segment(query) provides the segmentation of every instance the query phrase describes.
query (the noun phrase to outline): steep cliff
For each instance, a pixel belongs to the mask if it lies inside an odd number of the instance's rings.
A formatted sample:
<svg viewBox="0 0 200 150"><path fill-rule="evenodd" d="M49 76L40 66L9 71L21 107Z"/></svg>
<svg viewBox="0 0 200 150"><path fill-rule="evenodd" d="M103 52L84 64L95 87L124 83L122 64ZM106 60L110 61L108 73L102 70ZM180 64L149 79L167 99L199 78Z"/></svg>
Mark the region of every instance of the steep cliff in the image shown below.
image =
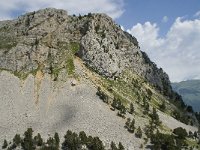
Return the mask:
<svg viewBox="0 0 200 150"><path fill-rule="evenodd" d="M140 50L137 40L129 34L121 29L117 24L115 24L111 18L104 14L90 14L83 16L69 16L66 11L49 8L34 12L28 13L12 21L1 21L0 24L0 68L10 71L16 75L24 78L30 73L34 74L37 70L41 70L45 73L52 74L55 80L56 80L60 71L64 69L68 75L73 74L74 66L73 61L74 53L84 61L86 65L105 77L115 79L123 74L127 70L142 77L151 84L158 90L167 96L172 96L172 91L168 76L162 69L158 69L156 65L152 62L150 60L146 54Z"/></svg>

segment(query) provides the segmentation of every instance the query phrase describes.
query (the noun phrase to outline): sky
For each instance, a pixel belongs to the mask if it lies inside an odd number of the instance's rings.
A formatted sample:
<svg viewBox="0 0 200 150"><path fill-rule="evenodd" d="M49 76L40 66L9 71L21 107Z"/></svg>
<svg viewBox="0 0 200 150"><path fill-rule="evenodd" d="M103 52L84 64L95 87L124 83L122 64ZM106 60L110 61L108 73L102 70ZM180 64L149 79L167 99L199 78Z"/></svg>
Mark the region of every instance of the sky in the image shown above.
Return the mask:
<svg viewBox="0 0 200 150"><path fill-rule="evenodd" d="M200 79L200 0L36 0L32 1L28 0L5 0L7 1L0 0L0 20L12 19L27 12L36 10L48 7L52 7L67 10L69 14L86 14L90 12L97 13L106 13L115 20L115 22L122 26L123 30L128 32L137 38L142 51L144 51L149 55L150 59L156 63L158 67L161 67L169 75L171 82L177 82L192 79Z"/></svg>

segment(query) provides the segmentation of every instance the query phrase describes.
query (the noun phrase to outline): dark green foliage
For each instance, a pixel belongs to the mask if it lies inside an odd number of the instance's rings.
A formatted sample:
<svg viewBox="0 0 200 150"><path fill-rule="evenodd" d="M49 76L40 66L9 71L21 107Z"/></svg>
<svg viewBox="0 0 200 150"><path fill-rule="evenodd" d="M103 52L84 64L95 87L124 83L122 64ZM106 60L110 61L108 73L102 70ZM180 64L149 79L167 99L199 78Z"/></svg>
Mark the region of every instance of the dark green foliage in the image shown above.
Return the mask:
<svg viewBox="0 0 200 150"><path fill-rule="evenodd" d="M43 142L43 138L42 140L41 136L39 132L34 138L34 141L37 146L42 146Z"/></svg>
<svg viewBox="0 0 200 150"><path fill-rule="evenodd" d="M188 137L191 138L195 137L194 136L193 132L189 131Z"/></svg>
<svg viewBox="0 0 200 150"><path fill-rule="evenodd" d="M89 148L92 150L104 150L104 147L102 142L98 137L94 137L92 141L92 144Z"/></svg>
<svg viewBox="0 0 200 150"><path fill-rule="evenodd" d="M135 134L137 136L135 137L141 138L142 136L142 131L140 127L141 126L139 126Z"/></svg>
<svg viewBox="0 0 200 150"><path fill-rule="evenodd" d="M185 139L187 136L188 135L186 130L181 127L177 127L179 128L175 128L173 131L174 134L178 136L177 137L181 139Z"/></svg>
<svg viewBox="0 0 200 150"><path fill-rule="evenodd" d="M166 104L164 100L160 106L160 109L161 111L165 111L166 109Z"/></svg>
<svg viewBox="0 0 200 150"><path fill-rule="evenodd" d="M59 148L59 145L60 141L58 133L56 132L54 135L55 142L56 148Z"/></svg>
<svg viewBox="0 0 200 150"><path fill-rule="evenodd" d="M150 120L150 125L147 125L145 128L145 133L148 138L149 138L153 135L155 127L154 126Z"/></svg>
<svg viewBox="0 0 200 150"><path fill-rule="evenodd" d="M160 120L159 122L159 117L155 108L153 108L153 110L152 114L150 114L151 119L152 123L156 125L157 126L161 124Z"/></svg>
<svg viewBox="0 0 200 150"><path fill-rule="evenodd" d="M84 131L80 131L79 135L69 130L67 131L65 137L64 135L64 140L62 144L62 146L60 149L60 141L59 136L57 132L54 135L54 137L50 137L48 138L46 143L44 142L39 133L33 138L32 139L33 131L31 128L28 128L26 132L25 130L24 137L25 138L21 138L19 134L16 134L14 138L13 139L13 143L9 143L12 145L9 147L8 148L8 143L5 139L2 148L3 149L7 148L9 150L16 149L18 146L20 149L20 142L22 147L22 149L25 150L36 150L34 149L41 150L60 150L58 149L67 150L77 150L81 149L96 150L105 150L103 143L98 137L87 136ZM113 141L111 144L111 146L112 150L124 150L122 143L119 143L119 147L118 149Z"/></svg>
<svg viewBox="0 0 200 150"><path fill-rule="evenodd" d="M87 142L87 136L85 132L83 131L82 130L79 134L80 139L81 143L82 144L86 144Z"/></svg>
<svg viewBox="0 0 200 150"><path fill-rule="evenodd" d="M153 94L151 90L149 89L145 90L147 91L148 99L150 100Z"/></svg>
<svg viewBox="0 0 200 150"><path fill-rule="evenodd" d="M121 100L116 98L115 96L111 105L113 108L119 110L118 115L122 117L124 117L124 116L126 113L126 109L124 105L122 104Z"/></svg>
<svg viewBox="0 0 200 150"><path fill-rule="evenodd" d="M111 105L115 110L117 106L117 99L116 101L115 97Z"/></svg>
<svg viewBox="0 0 200 150"><path fill-rule="evenodd" d="M32 136L33 132L32 128L28 128L26 132L25 130L24 137L24 138L22 142L22 148L25 150L33 150L34 149L33 140Z"/></svg>
<svg viewBox="0 0 200 150"><path fill-rule="evenodd" d="M135 127L135 122L134 118L131 122L130 118L127 118L127 120L125 124L125 129L126 127L128 131L132 133L134 133Z"/></svg>
<svg viewBox="0 0 200 150"><path fill-rule="evenodd" d="M144 109L143 114L145 115L149 113L149 104L146 97L143 97L143 105L142 105Z"/></svg>
<svg viewBox="0 0 200 150"><path fill-rule="evenodd" d="M187 106L187 112L192 113L194 112L192 106Z"/></svg>
<svg viewBox="0 0 200 150"><path fill-rule="evenodd" d="M50 136L47 140L47 144L46 142L47 145L45 145L46 150L47 149L54 150L58 150L58 148L56 144L55 139L51 137Z"/></svg>
<svg viewBox="0 0 200 150"><path fill-rule="evenodd" d="M131 122L131 119L129 118L127 118L127 120L125 124L125 128L128 128Z"/></svg>
<svg viewBox="0 0 200 150"><path fill-rule="evenodd" d="M130 109L129 113L132 114L134 113L134 107L132 102L130 105Z"/></svg>
<svg viewBox="0 0 200 150"><path fill-rule="evenodd" d="M7 148L8 144L7 140L4 140L2 147L2 149L3 149Z"/></svg>
<svg viewBox="0 0 200 150"><path fill-rule="evenodd" d="M153 145L153 149L156 150L176 150L180 149L176 146L175 141L175 140L174 136L168 134L164 134L157 132L157 133L152 135L151 138L151 142Z"/></svg>
<svg viewBox="0 0 200 150"><path fill-rule="evenodd" d="M110 146L111 148L111 150L118 150L118 149L115 143L112 141Z"/></svg>
<svg viewBox="0 0 200 150"><path fill-rule="evenodd" d="M19 146L21 143L21 138L19 134L16 134L14 138L13 139L13 144L17 146Z"/></svg>
<svg viewBox="0 0 200 150"><path fill-rule="evenodd" d="M64 137L65 139L63 143L62 142L62 147L64 150L67 149L76 150L78 147L80 143L80 140L77 134L72 132L73 131L68 130L65 136Z"/></svg>
<svg viewBox="0 0 200 150"><path fill-rule="evenodd" d="M198 137L198 133L195 131L193 135L194 138L196 139Z"/></svg>
<svg viewBox="0 0 200 150"><path fill-rule="evenodd" d="M125 106L122 105L118 112L118 116L123 117L124 119L125 116L124 115L126 114L126 110Z"/></svg>
<svg viewBox="0 0 200 150"><path fill-rule="evenodd" d="M98 87L97 90L96 95L98 95L100 99L104 100L103 101L103 102L108 103L108 96L102 91L100 87Z"/></svg>
<svg viewBox="0 0 200 150"><path fill-rule="evenodd" d="M119 142L118 148L119 146L118 150L125 150L125 149L121 142Z"/></svg>

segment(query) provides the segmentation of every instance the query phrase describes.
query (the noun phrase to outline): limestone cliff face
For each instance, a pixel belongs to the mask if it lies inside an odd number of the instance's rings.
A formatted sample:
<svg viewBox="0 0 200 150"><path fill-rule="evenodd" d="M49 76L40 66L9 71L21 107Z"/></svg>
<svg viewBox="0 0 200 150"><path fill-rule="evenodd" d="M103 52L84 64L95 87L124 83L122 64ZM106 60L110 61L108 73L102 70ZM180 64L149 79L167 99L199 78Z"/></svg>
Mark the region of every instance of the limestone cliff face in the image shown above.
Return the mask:
<svg viewBox="0 0 200 150"><path fill-rule="evenodd" d="M166 95L171 96L172 92L168 76L162 69L158 69L156 65L152 62L150 60L146 54L140 50L137 40L114 23L111 18L104 14L90 14L83 16L68 16L67 11L49 8L26 14L12 21L4 21L0 22L0 68L5 69L17 74L20 73L30 73L40 69L46 73L58 72L62 69L66 69L68 74L72 71L69 69L73 63L73 58L74 54L78 55L84 61L86 65L92 68L100 74L110 78L115 78L119 76L124 72L128 70L139 75L145 79Z"/></svg>

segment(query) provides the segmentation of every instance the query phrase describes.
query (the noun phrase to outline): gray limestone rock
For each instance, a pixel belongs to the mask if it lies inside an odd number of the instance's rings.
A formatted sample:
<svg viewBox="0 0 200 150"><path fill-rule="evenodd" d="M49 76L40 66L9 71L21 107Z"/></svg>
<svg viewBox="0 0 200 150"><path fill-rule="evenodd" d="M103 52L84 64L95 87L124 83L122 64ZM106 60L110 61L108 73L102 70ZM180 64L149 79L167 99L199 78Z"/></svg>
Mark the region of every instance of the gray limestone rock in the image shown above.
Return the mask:
<svg viewBox="0 0 200 150"><path fill-rule="evenodd" d="M172 90L168 76L162 69L158 69L156 65L152 62L145 53L141 51L136 38L121 29L111 18L104 14L90 14L83 16L69 16L66 11L50 8L48 8L34 12L28 13L12 21L0 21L0 69L8 70L14 73L28 73L33 72L38 69L42 69L46 73L56 73L63 68L69 68L68 63L73 59L73 55L76 54L84 61L86 65L105 77L114 78L119 77L124 71L128 70L139 75L150 83L167 96L172 96Z"/></svg>

